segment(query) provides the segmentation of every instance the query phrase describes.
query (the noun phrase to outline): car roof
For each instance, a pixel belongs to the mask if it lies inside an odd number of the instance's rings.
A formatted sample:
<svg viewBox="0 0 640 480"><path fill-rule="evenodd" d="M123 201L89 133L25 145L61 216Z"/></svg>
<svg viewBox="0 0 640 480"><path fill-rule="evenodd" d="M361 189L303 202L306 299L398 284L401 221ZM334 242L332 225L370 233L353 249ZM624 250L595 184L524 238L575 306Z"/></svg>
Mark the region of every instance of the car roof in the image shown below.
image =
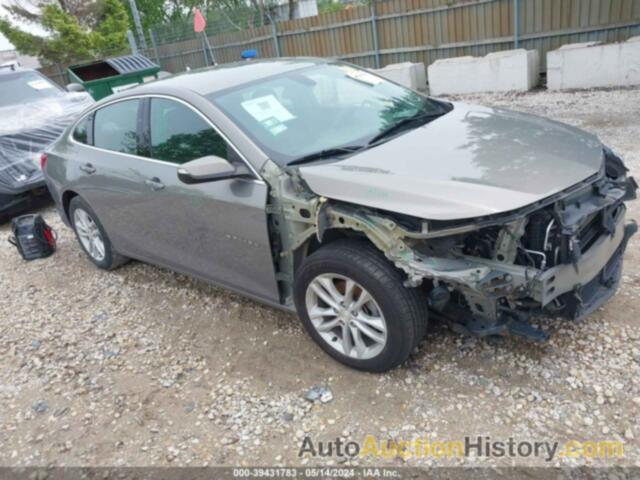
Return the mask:
<svg viewBox="0 0 640 480"><path fill-rule="evenodd" d="M144 93L161 93L166 89L185 88L204 96L233 87L280 74L316 65L328 63L327 59L313 58L278 58L280 59L251 60L220 65L212 67L183 72L128 90L128 92L139 94Z"/></svg>

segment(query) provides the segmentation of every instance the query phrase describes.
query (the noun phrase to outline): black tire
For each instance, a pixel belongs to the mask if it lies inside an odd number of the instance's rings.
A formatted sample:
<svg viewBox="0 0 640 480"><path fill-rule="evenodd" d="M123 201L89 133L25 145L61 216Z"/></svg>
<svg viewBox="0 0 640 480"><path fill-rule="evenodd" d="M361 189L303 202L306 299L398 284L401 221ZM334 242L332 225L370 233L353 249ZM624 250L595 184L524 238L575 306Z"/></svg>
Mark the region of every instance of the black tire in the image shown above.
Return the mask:
<svg viewBox="0 0 640 480"><path fill-rule="evenodd" d="M408 288L403 285L405 275L394 267L383 254L367 242L350 240L339 240L321 248L305 259L296 273L294 284L294 299L297 311L308 333L324 351L338 361L355 369L372 372L383 372L394 368L406 360L425 334L427 325L427 303L417 288ZM307 288L317 276L324 274L334 274L344 276L354 280L370 293L382 312L387 326L387 341L382 351L373 358L365 359L357 359L339 352L323 339L311 322L307 311L306 300Z"/></svg>
<svg viewBox="0 0 640 480"><path fill-rule="evenodd" d="M69 219L79 244L91 262L99 268L107 270L111 270L116 268L127 262L129 259L119 254L114 250L111 242L107 234L98 217L88 203L78 195L70 201L69 208ZM94 258L85 247L79 236L74 220L76 210L83 209L95 224L100 232L104 246L104 257L99 261Z"/></svg>

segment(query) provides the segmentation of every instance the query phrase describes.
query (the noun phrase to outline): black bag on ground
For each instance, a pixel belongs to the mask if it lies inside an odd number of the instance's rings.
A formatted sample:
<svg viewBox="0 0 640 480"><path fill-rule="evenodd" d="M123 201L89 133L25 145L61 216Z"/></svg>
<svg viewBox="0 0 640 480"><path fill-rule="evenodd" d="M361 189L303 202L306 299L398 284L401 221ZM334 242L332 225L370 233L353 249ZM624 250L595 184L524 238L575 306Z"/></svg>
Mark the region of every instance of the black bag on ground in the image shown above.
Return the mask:
<svg viewBox="0 0 640 480"><path fill-rule="evenodd" d="M41 215L24 215L12 219L11 226L13 235L8 239L11 244L17 247L18 251L25 260L31 260L48 257L54 253L56 248L56 236L55 232L44 220Z"/></svg>

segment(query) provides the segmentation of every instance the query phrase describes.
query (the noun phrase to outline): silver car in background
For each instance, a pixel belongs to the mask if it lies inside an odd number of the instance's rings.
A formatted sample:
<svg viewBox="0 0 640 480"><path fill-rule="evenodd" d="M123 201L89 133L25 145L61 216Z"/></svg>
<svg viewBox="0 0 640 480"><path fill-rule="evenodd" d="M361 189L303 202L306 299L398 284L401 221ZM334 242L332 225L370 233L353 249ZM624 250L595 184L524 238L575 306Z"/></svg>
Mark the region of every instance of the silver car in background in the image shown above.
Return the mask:
<svg viewBox="0 0 640 480"><path fill-rule="evenodd" d="M310 336L332 357L354 368L382 372L402 363L425 335L428 319L439 318L466 335L514 334L542 341L546 334L530 325L531 317L547 313L574 318L586 315L609 299L619 285L624 249L637 226L625 220L625 201L634 198L637 186L620 159L592 135L554 121L504 110L453 103L429 98L351 65L318 59L285 59L228 65L177 75L106 98L84 113L47 153L45 176L62 218L72 227L92 263L109 270L132 258L173 269L232 289L267 304L297 311Z"/></svg>
<svg viewBox="0 0 640 480"><path fill-rule="evenodd" d="M18 213L49 199L40 165L40 158L43 151L50 146L77 117L85 109L95 102L87 93L68 93L37 71L10 65L0 67L0 223Z"/></svg>

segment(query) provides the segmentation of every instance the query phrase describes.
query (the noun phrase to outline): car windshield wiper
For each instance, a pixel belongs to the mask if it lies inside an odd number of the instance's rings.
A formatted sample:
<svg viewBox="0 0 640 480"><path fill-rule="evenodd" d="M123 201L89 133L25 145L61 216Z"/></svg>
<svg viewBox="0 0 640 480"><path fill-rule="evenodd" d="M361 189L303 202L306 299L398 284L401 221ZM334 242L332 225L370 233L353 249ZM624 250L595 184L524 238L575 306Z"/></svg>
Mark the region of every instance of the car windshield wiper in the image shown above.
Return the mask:
<svg viewBox="0 0 640 480"><path fill-rule="evenodd" d="M416 123L416 127L427 122L435 119L449 112L446 110L440 110L436 112L427 112L421 111L414 115L405 118L388 127L376 135L368 142L367 146L372 146L381 140Z"/></svg>
<svg viewBox="0 0 640 480"><path fill-rule="evenodd" d="M293 165L297 165L320 159L324 159L329 158L336 157L350 153L354 153L366 147L361 145L355 146L349 146L333 148L323 150L305 155L292 161L288 163L289 166Z"/></svg>

